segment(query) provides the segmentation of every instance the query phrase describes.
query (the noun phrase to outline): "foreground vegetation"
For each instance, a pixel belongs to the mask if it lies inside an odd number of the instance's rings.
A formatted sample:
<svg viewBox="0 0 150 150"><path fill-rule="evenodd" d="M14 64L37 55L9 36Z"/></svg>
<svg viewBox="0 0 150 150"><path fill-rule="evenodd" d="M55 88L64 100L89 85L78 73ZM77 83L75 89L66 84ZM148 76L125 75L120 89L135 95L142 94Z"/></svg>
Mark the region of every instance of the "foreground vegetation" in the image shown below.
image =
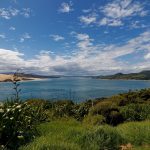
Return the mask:
<svg viewBox="0 0 150 150"><path fill-rule="evenodd" d="M65 120L53 121L52 122L41 124L38 128L39 131L41 135L37 138L31 143L26 146L20 148L20 150L53 150L51 149L58 150L91 150L101 150L108 149L112 150L121 149L122 146L135 149L137 148L141 148L141 150L148 149L148 144L150 144L150 131L149 129L150 123L149 121L141 122L135 122L122 124L116 127L106 126L108 125L100 126L86 126L76 121L71 119L70 119ZM130 144L128 143L132 143L132 145Z"/></svg>
<svg viewBox="0 0 150 150"><path fill-rule="evenodd" d="M55 102L37 99L31 99L24 102L20 101L17 90L17 94L15 99L11 101L7 101L0 105L0 141L1 149L18 149L27 150L31 149L36 150L52 150L50 149L59 150L76 150L80 149L95 150L104 150L108 149L112 150L127 149L139 149L144 150L150 149L150 89L145 89L138 91L129 91L128 93L116 95L108 98L104 98L86 101L82 103L76 104L71 101L65 100Z"/></svg>

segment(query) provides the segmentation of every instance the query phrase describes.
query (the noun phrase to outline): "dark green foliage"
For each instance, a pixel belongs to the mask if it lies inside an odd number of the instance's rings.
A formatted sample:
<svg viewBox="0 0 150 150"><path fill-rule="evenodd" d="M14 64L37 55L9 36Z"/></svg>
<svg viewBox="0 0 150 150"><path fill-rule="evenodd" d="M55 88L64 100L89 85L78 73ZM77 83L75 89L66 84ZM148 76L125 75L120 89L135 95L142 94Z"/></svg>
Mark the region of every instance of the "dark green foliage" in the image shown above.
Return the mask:
<svg viewBox="0 0 150 150"><path fill-rule="evenodd" d="M24 144L34 138L35 135L37 134L36 127L35 125L46 120L47 118L47 116L44 109L43 109L42 105L38 106L39 105L33 105L28 103L28 102L20 103L10 102L6 102L0 108L1 112L0 113L0 145L4 145L5 148L13 149L17 149L20 145Z"/></svg>
<svg viewBox="0 0 150 150"><path fill-rule="evenodd" d="M115 126L123 122L124 120L123 116L122 115L119 111L111 111L109 115L107 116L106 121L108 124Z"/></svg>
<svg viewBox="0 0 150 150"><path fill-rule="evenodd" d="M124 120L129 121L140 121L148 119L150 119L150 105L146 104L131 104L120 108L120 112L122 115L124 119Z"/></svg>
<svg viewBox="0 0 150 150"><path fill-rule="evenodd" d="M55 117L65 117L74 116L74 103L72 101L66 100L62 100L64 101L58 101L53 103L52 106L53 104L52 109L53 113Z"/></svg>
<svg viewBox="0 0 150 150"><path fill-rule="evenodd" d="M97 114L102 115L106 118L106 123L114 126L119 124L125 121L139 121L149 119L150 109L150 89L142 89L144 90L136 91L130 91L127 93L113 96L101 101L100 101L93 106L95 107L91 107L89 111L90 114L95 115Z"/></svg>

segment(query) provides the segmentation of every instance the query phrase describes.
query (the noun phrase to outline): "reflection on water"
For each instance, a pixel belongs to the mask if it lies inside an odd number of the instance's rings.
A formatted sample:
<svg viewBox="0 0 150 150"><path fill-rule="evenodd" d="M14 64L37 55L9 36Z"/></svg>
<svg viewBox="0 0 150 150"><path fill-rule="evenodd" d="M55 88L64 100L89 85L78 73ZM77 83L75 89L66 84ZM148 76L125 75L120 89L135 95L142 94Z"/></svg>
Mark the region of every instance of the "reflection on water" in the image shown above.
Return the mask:
<svg viewBox="0 0 150 150"><path fill-rule="evenodd" d="M133 90L137 89L146 88L150 87L150 81L132 81L126 80L128 81L122 80L102 80L87 78L81 78L66 77L62 78L52 79L47 80L33 81L21 82L21 86L20 87L22 91L21 92L21 97L22 99L33 98L41 98L54 100L63 99L70 99L77 102L79 101L83 101L87 99L102 97L110 96L116 94L125 92L129 90L129 89ZM1 100L12 97L13 95L13 85L10 83L0 83L0 98Z"/></svg>

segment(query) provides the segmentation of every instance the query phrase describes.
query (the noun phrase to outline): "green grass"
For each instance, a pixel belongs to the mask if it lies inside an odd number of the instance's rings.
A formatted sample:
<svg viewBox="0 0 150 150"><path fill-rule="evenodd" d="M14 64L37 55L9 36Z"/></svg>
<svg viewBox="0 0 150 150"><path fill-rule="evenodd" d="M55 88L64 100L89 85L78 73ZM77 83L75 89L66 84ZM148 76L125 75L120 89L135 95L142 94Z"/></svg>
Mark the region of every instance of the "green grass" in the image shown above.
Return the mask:
<svg viewBox="0 0 150 150"><path fill-rule="evenodd" d="M41 124L38 129L41 135L41 136L36 138L32 143L20 149L25 150L61 150L67 150L65 149L72 150L76 150L80 149L79 144L78 146L77 141L79 141L79 138L86 132L86 128L83 128L82 125L74 120L68 120L64 119L66 120L56 121L55 121L48 123Z"/></svg>
<svg viewBox="0 0 150 150"><path fill-rule="evenodd" d="M117 126L117 130L126 141L133 144L134 145L142 145L149 144L150 146L150 121L144 121L142 122L133 122L125 123L121 125Z"/></svg>
<svg viewBox="0 0 150 150"><path fill-rule="evenodd" d="M113 150L117 150L121 144L125 144L130 143L133 145L134 150L146 150L150 149L149 144L150 146L150 121L140 122L135 122L127 123L120 125L116 127L106 126L108 125L98 126L86 126L72 119L60 119L62 120L54 121L42 124L38 127L39 133L40 131L40 136L35 138L34 141L25 146L21 147L20 150L102 150L106 149Z"/></svg>

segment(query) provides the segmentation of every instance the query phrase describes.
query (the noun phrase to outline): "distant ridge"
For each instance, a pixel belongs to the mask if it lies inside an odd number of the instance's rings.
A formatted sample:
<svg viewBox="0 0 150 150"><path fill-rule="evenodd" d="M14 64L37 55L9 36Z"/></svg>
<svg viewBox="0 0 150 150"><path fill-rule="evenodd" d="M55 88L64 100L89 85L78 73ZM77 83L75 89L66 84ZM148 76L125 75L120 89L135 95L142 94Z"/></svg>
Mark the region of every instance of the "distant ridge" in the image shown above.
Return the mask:
<svg viewBox="0 0 150 150"><path fill-rule="evenodd" d="M131 73L127 74L119 73L113 75L101 76L97 76L93 78L102 79L116 79L120 80L118 79L131 80L150 80L150 70L146 70L142 71L138 73Z"/></svg>
<svg viewBox="0 0 150 150"><path fill-rule="evenodd" d="M43 75L32 74L18 73L19 77L23 77L32 78L60 78L60 76L56 75L49 75L51 76Z"/></svg>
<svg viewBox="0 0 150 150"><path fill-rule="evenodd" d="M20 77L31 78L59 78L62 76L56 75L42 75L34 74L22 73L18 73L16 74ZM2 74L11 75L15 74L12 72L8 72L10 73L0 73Z"/></svg>

